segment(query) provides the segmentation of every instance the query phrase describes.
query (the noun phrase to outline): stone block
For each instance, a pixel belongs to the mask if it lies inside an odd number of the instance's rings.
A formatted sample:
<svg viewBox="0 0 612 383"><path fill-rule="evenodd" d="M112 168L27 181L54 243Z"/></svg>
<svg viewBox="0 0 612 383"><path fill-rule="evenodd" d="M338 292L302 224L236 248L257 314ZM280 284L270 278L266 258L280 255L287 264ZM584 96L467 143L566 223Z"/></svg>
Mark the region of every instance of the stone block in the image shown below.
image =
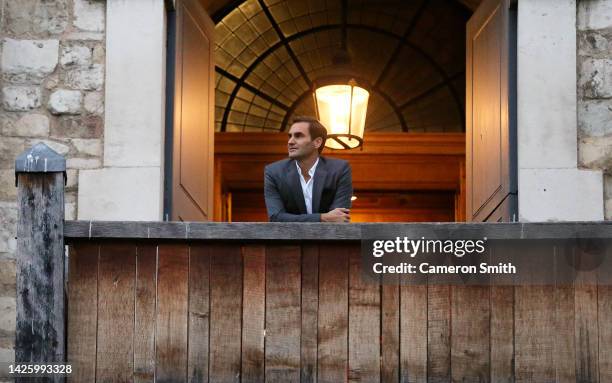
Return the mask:
<svg viewBox="0 0 612 383"><path fill-rule="evenodd" d="M76 169L67 169L66 173L67 177L66 181L65 190L72 190L76 189L77 185L78 175L78 170Z"/></svg>
<svg viewBox="0 0 612 383"><path fill-rule="evenodd" d="M100 44L101 45L96 45L93 49L93 62L99 64L104 64L105 62L105 50L104 46Z"/></svg>
<svg viewBox="0 0 612 383"><path fill-rule="evenodd" d="M104 33L96 32L73 31L64 35L64 40L69 41L100 41L104 40L105 35Z"/></svg>
<svg viewBox="0 0 612 383"><path fill-rule="evenodd" d="M162 198L161 193L161 169L157 167L139 167L137 168L106 168L94 170L83 170L79 172L78 211L78 219L115 220L131 220L156 221L161 219Z"/></svg>
<svg viewBox="0 0 612 383"><path fill-rule="evenodd" d="M14 169L14 163L17 156L26 149L26 141L24 138L10 137L3 137L0 140L0 169Z"/></svg>
<svg viewBox="0 0 612 383"><path fill-rule="evenodd" d="M17 189L15 186L15 176L14 169L0 169L0 201L15 201L17 197Z"/></svg>
<svg viewBox="0 0 612 383"><path fill-rule="evenodd" d="M577 22L579 30L594 30L612 27L612 3L608 0L582 0L577 2L578 9L577 14Z"/></svg>
<svg viewBox="0 0 612 383"><path fill-rule="evenodd" d="M104 30L105 20L105 2L100 1L82 0L74 0L74 25L78 28L82 30L96 32L100 32Z"/></svg>
<svg viewBox="0 0 612 383"><path fill-rule="evenodd" d="M51 137L72 138L100 138L103 134L103 120L98 116L86 116L82 117L62 116L58 121L54 121L51 127Z"/></svg>
<svg viewBox="0 0 612 383"><path fill-rule="evenodd" d="M6 342L9 344L5 349L4 347L0 348L0 361L11 363L15 361L15 355L13 347L10 346L10 339ZM12 383L13 383L13 381L8 380L5 382ZM13 335L13 340L12 344L14 344L14 337Z"/></svg>
<svg viewBox="0 0 612 383"><path fill-rule="evenodd" d="M580 135L594 137L600 137L605 135L612 134L612 100L586 100L578 103L578 125Z"/></svg>
<svg viewBox="0 0 612 383"><path fill-rule="evenodd" d="M86 66L92 64L92 49L87 46L81 45L76 45L72 44L72 45L63 46L61 51L60 60L60 64L65 67L74 66Z"/></svg>
<svg viewBox="0 0 612 383"><path fill-rule="evenodd" d="M579 85L584 97L589 99L606 98L612 98L612 60L606 59L594 59L590 58L583 61L579 69Z"/></svg>
<svg viewBox="0 0 612 383"><path fill-rule="evenodd" d="M5 297L15 297L16 273L16 263L14 259L6 259L2 258L4 259L0 259L0 296Z"/></svg>
<svg viewBox="0 0 612 383"><path fill-rule="evenodd" d="M519 218L521 222L534 222L591 221L599 221L603 219L604 209L602 198L603 194L603 176L601 171L577 169L519 169L518 181L521 188L518 194L519 202ZM599 198L585 198L585 196L599 196Z"/></svg>
<svg viewBox="0 0 612 383"><path fill-rule="evenodd" d="M16 74L27 74L41 78L53 72L58 62L58 56L59 40L18 40L5 38L2 43L2 56L1 65L3 73Z"/></svg>
<svg viewBox="0 0 612 383"><path fill-rule="evenodd" d="M98 158L69 158L66 162L67 169L94 169L101 168L101 160Z"/></svg>
<svg viewBox="0 0 612 383"><path fill-rule="evenodd" d="M578 56L587 56L605 58L609 55L610 48L612 48L612 30L603 30L599 31L591 31L579 32L578 37Z"/></svg>
<svg viewBox="0 0 612 383"><path fill-rule="evenodd" d="M51 94L48 103L48 108L52 114L80 114L83 97L81 91L60 89Z"/></svg>
<svg viewBox="0 0 612 383"><path fill-rule="evenodd" d="M49 135L49 119L46 115L31 113L22 115L20 118L15 119L5 118L4 117L2 125L2 135L7 136L34 137L44 137Z"/></svg>
<svg viewBox="0 0 612 383"><path fill-rule="evenodd" d="M604 194L605 216L605 220L612 220L612 174L604 174Z"/></svg>
<svg viewBox="0 0 612 383"><path fill-rule="evenodd" d="M2 104L5 110L12 111L27 111L39 107L41 104L41 91L39 87L23 86L7 86L2 89Z"/></svg>
<svg viewBox="0 0 612 383"><path fill-rule="evenodd" d="M12 297L0 296L0 330L8 332L14 332L16 324L16 299L13 295Z"/></svg>
<svg viewBox="0 0 612 383"><path fill-rule="evenodd" d="M608 136L600 137L583 137L579 139L578 154L579 166L591 169L599 169L605 171L612 171L612 135Z"/></svg>
<svg viewBox="0 0 612 383"><path fill-rule="evenodd" d="M76 204L75 202L71 202L69 203L65 203L65 220L76 220L77 215L76 210Z"/></svg>
<svg viewBox="0 0 612 383"><path fill-rule="evenodd" d="M94 64L86 68L76 68L65 71L63 79L67 86L73 89L90 90L100 90L104 82L104 74L103 65L99 64Z"/></svg>
<svg viewBox="0 0 612 383"><path fill-rule="evenodd" d="M56 89L59 84L59 74L55 73L44 79L43 86L48 90Z"/></svg>
<svg viewBox="0 0 612 383"><path fill-rule="evenodd" d="M0 252L9 253L14 254L16 249L16 238L17 211L16 202L0 202Z"/></svg>
<svg viewBox="0 0 612 383"><path fill-rule="evenodd" d="M71 139L72 143L74 147L75 147L77 151L77 155L94 156L102 156L102 141L99 139Z"/></svg>
<svg viewBox="0 0 612 383"><path fill-rule="evenodd" d="M86 94L84 100L84 107L87 112L92 114L99 115L103 114L104 110L104 97L102 92L90 92Z"/></svg>
<svg viewBox="0 0 612 383"><path fill-rule="evenodd" d="M39 1L41 0L21 0L17 1L7 1L3 2L4 12L3 22L5 23L4 30L13 35L22 35L30 33L38 35L57 34L62 33L67 27L70 14L69 0Z"/></svg>

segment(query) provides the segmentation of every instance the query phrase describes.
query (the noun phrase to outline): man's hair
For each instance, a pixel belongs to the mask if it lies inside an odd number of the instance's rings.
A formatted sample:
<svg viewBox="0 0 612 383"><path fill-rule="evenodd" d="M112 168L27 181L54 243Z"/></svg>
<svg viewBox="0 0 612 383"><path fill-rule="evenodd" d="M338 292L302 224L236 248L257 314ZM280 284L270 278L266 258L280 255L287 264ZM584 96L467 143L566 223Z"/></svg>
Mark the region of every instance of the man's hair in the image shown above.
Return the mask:
<svg viewBox="0 0 612 383"><path fill-rule="evenodd" d="M323 138L322 139L322 145L318 149L319 155L323 150L327 137L327 130L320 121L313 117L307 116L298 116L293 119L292 124L303 122L309 123L309 133L312 141L319 137Z"/></svg>

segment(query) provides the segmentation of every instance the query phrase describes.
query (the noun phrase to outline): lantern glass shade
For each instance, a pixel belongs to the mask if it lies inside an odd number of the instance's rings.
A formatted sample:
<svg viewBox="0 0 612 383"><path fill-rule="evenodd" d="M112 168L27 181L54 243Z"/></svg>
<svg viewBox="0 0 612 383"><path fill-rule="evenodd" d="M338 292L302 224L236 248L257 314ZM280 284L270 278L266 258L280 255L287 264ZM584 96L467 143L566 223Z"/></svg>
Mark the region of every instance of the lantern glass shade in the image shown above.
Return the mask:
<svg viewBox="0 0 612 383"><path fill-rule="evenodd" d="M358 147L362 145L369 96L369 92L362 88L349 83L348 85L328 85L317 88L314 93L315 101L319 120L328 129L328 137L325 146L332 149L350 149Z"/></svg>

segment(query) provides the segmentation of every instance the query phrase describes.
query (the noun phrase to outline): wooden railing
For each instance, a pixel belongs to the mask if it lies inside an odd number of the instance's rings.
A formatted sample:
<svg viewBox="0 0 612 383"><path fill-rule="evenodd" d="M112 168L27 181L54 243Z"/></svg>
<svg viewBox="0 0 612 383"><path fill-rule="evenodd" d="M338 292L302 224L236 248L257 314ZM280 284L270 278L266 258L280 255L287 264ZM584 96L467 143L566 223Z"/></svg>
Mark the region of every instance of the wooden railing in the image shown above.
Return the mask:
<svg viewBox="0 0 612 383"><path fill-rule="evenodd" d="M122 222L64 221L61 200L48 198L62 193L61 172L49 174L19 173L20 217L18 236L18 275L17 362L68 361L75 367L69 380L77 382L262 382L423 382L461 381L612 382L612 286L596 283L578 283L558 285L454 286L425 283L412 285L374 284L362 279L360 247L364 231L395 230L417 238L426 230L442 237L450 232L457 237L478 235L490 238L560 238L577 231L599 237L610 237L611 223L487 224L357 224ZM64 295L63 245L68 245L67 295ZM67 296L67 309L62 306Z"/></svg>

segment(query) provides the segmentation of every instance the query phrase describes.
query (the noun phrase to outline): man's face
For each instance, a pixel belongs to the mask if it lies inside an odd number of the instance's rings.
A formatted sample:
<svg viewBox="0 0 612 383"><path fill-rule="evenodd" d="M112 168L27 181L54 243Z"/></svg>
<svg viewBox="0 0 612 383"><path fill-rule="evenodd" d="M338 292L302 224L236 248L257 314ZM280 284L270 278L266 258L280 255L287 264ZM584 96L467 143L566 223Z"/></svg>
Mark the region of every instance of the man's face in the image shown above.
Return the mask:
<svg viewBox="0 0 612 383"><path fill-rule="evenodd" d="M291 126L288 136L288 154L289 158L295 159L308 158L313 152L317 152L322 142L322 138L318 138L313 141L310 136L309 129L309 124L306 122L297 122Z"/></svg>

